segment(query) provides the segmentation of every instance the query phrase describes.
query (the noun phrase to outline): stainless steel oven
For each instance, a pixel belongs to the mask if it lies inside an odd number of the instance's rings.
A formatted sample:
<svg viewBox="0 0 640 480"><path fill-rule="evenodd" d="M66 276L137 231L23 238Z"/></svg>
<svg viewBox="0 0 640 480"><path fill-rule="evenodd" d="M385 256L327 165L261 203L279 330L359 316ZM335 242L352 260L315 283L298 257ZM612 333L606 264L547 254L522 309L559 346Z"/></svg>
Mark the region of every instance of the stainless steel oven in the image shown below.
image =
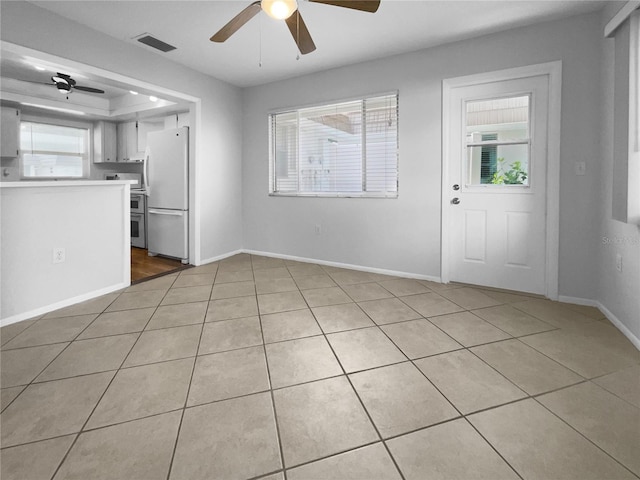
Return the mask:
<svg viewBox="0 0 640 480"><path fill-rule="evenodd" d="M146 209L145 204L146 198L144 193L140 193L132 191L130 195L130 205L131 213L139 213L144 214Z"/></svg>
<svg viewBox="0 0 640 480"><path fill-rule="evenodd" d="M130 207L131 211L130 215L131 223L131 246L142 248L147 248L146 221L146 197L144 193L136 192L131 192L130 199L131 203Z"/></svg>

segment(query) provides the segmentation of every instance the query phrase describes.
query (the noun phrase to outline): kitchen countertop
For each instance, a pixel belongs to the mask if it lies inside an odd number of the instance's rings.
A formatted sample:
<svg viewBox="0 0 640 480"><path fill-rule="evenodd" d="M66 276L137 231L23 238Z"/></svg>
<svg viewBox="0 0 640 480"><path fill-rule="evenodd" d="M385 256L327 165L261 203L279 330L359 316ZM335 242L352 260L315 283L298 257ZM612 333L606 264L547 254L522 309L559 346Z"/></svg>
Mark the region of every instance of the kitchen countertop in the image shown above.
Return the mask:
<svg viewBox="0 0 640 480"><path fill-rule="evenodd" d="M64 180L62 181L28 181L6 182L0 182L0 188L22 188L45 187L65 187L88 186L118 186L136 184L136 180L112 180L108 181L104 180Z"/></svg>

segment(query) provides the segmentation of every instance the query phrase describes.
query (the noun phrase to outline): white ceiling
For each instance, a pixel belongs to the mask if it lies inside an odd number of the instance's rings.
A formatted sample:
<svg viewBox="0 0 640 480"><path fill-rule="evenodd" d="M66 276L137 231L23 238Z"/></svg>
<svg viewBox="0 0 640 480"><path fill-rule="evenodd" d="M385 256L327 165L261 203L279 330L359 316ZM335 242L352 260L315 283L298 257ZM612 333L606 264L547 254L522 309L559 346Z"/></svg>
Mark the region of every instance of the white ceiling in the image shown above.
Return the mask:
<svg viewBox="0 0 640 480"><path fill-rule="evenodd" d="M45 9L204 73L241 87L257 85L363 61L415 50L535 23L600 10L608 2L584 0L575 1L547 0L472 1L382 0L379 10L374 14L299 0L299 9L317 46L316 51L297 59L297 49L284 21L273 20L262 12L243 27L226 42L221 44L209 42L210 37L253 0L213 1L59 1L48 0L31 2ZM178 50L162 53L133 40L143 33L148 33L165 42L175 46Z"/></svg>

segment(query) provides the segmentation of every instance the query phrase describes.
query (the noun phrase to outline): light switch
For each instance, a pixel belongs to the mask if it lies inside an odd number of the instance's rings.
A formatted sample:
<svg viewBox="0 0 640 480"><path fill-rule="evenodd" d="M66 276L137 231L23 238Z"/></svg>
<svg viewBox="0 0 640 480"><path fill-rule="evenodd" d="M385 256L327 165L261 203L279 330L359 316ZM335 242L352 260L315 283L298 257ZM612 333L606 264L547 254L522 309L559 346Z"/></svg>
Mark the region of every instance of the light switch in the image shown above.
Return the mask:
<svg viewBox="0 0 640 480"><path fill-rule="evenodd" d="M586 171L586 163L582 161L578 161L576 162L575 163L575 174L579 176L581 176L585 175Z"/></svg>

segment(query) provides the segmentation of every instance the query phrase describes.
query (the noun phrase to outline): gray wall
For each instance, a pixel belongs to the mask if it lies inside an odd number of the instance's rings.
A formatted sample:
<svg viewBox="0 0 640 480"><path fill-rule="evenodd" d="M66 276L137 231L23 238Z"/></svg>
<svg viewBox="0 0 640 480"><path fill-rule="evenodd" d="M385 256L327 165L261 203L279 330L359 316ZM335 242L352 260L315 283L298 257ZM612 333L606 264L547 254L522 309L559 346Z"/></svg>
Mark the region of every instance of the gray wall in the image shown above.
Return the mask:
<svg viewBox="0 0 640 480"><path fill-rule="evenodd" d="M153 53L106 35L47 11L27 2L1 1L0 5L1 11L1 36L2 40L121 74L162 87L183 92L200 98L202 102L201 131L196 131L196 143L197 186L199 197L199 214L201 222L200 249L202 261L242 248L241 195L241 139L242 135L241 102L241 89L185 67ZM51 42L51 32L56 32L56 42Z"/></svg>
<svg viewBox="0 0 640 480"><path fill-rule="evenodd" d="M248 249L386 269L434 277L440 277L441 134L442 79L558 60L563 62L562 119L560 181L560 243L559 290L561 295L592 299L597 293L597 229L598 196L593 194L599 186L600 140L599 112L601 27L599 13L517 29L457 43L332 70L248 89L244 93L243 186L244 247ZM268 196L268 146L267 113L272 109L341 99L398 89L400 97L400 194L398 199L280 198ZM586 176L574 176L574 161L586 161ZM322 224L322 235L315 235L315 224Z"/></svg>
<svg viewBox="0 0 640 480"><path fill-rule="evenodd" d="M602 111L601 122L602 134L600 176L598 187L599 199L599 235L597 239L598 285L597 300L630 330L636 338L640 339L640 227L614 220L612 215L614 171L613 163L614 147L614 39L601 39L602 62L601 69L602 81L601 104ZM600 31L604 31L604 26L615 14L617 5L613 5L605 10ZM616 253L622 256L622 272L616 271Z"/></svg>

